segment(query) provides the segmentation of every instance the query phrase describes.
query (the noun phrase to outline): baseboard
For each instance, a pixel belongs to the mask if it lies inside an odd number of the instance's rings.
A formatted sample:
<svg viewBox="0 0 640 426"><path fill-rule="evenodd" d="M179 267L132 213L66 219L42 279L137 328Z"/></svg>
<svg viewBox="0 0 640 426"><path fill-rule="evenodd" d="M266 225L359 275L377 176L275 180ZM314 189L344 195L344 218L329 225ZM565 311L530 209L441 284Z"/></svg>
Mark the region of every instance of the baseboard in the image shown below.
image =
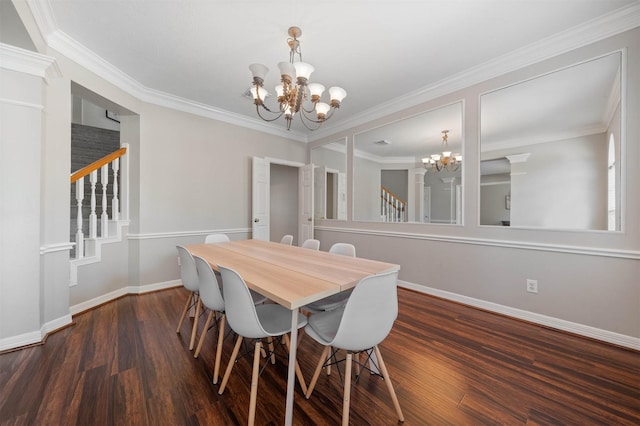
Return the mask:
<svg viewBox="0 0 640 426"><path fill-rule="evenodd" d="M142 294L175 287L182 285L180 280L173 280L164 282L140 286L128 286L80 303L70 307L70 314L73 315L92 309L103 304L129 294Z"/></svg>
<svg viewBox="0 0 640 426"><path fill-rule="evenodd" d="M34 331L15 336L7 337L9 338L0 339L0 352L9 351L23 347L32 345L39 344L45 339L48 334L64 327L72 323L72 319L71 315L65 315L61 317L43 324L39 331Z"/></svg>
<svg viewBox="0 0 640 426"><path fill-rule="evenodd" d="M43 337L40 330L38 330L2 339L0 339L0 352L2 352L30 345L37 344L41 342Z"/></svg>
<svg viewBox="0 0 640 426"><path fill-rule="evenodd" d="M564 320L506 306L449 292L409 282L398 280L399 287L405 288L478 308L533 323L543 326L568 332L585 337L640 351L640 339L633 337Z"/></svg>

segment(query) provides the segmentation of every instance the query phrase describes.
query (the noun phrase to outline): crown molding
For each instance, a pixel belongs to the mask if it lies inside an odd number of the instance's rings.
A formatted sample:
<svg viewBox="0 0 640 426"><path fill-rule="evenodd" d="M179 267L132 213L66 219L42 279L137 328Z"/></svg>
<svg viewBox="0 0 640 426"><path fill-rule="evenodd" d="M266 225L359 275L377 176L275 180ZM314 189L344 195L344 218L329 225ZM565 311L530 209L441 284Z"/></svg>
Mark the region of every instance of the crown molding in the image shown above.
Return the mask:
<svg viewBox="0 0 640 426"><path fill-rule="evenodd" d="M386 102L382 105L362 111L351 118L327 126L309 135L295 131L289 131L261 121L145 87L129 76L105 61L58 29L48 0L28 0L35 20L48 45L52 48L135 97L147 102L229 123L274 135L302 142L311 142L402 110L504 74L637 27L640 25L640 0L581 25L566 30L553 36L546 38L500 57Z"/></svg>
<svg viewBox="0 0 640 426"><path fill-rule="evenodd" d="M538 41L479 65L388 101L381 105L365 110L358 114L322 129L309 136L310 142L324 138L336 133L345 131L349 129L454 92L559 55L635 28L640 26L640 1L631 4L583 24Z"/></svg>
<svg viewBox="0 0 640 426"><path fill-rule="evenodd" d="M10 45L0 43L0 69L5 69L48 79L63 76L58 66L55 58L37 53Z"/></svg>
<svg viewBox="0 0 640 426"><path fill-rule="evenodd" d="M238 114L146 87L87 48L63 32L56 30L48 35L46 39L49 47L55 50L107 81L131 95L144 102L208 118L302 142L307 142L306 135L300 132L287 130L267 123Z"/></svg>

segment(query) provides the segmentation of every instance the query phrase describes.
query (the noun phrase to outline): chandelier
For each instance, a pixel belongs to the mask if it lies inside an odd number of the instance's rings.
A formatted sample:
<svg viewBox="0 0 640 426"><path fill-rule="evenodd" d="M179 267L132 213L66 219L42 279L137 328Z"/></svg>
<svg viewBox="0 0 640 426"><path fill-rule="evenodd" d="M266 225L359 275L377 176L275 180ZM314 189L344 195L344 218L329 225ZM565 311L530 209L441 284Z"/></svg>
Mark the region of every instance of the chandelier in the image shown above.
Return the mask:
<svg viewBox="0 0 640 426"><path fill-rule="evenodd" d="M427 170L438 171L446 170L452 172L457 171L462 163L462 155L458 153L452 154L452 152L448 150L448 134L449 130L442 130L442 152L439 154L432 154L428 157L423 158L422 161L424 166Z"/></svg>
<svg viewBox="0 0 640 426"><path fill-rule="evenodd" d="M310 130L317 130L323 122L329 119L340 106L341 101L346 97L346 91L338 86L329 88L330 104L319 101L325 89L324 85L317 83L309 83L309 78L315 67L302 61L302 57L299 38L302 33L300 28L294 26L289 28L287 42L290 48L290 55L289 62L282 62L278 63L281 76L281 84L275 87L279 107L277 111L273 111L264 104L265 98L269 95L263 84L268 68L262 64L253 64L249 67L253 76L253 85L251 91L258 116L262 119L269 122L274 121L284 115L288 131L291 126L294 115L298 114L306 128ZM262 115L263 110L273 115L266 117Z"/></svg>

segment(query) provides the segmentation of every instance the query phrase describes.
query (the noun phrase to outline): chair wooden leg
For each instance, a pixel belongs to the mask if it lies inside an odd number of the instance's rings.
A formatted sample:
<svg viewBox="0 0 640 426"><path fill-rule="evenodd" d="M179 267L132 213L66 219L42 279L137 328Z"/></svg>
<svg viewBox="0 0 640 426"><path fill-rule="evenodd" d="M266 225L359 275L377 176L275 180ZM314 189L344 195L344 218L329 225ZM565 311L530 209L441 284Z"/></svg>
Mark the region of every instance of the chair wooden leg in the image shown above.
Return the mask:
<svg viewBox="0 0 640 426"><path fill-rule="evenodd" d="M193 348L195 344L196 334L197 334L198 322L200 313L201 305L201 301L199 297L198 298L194 293L194 297L197 297L196 306L195 316L194 319L189 347L189 350L193 350Z"/></svg>
<svg viewBox="0 0 640 426"><path fill-rule="evenodd" d="M298 363L297 359L296 358L295 372L302 389L304 395L305 394L306 396L307 391L307 387L301 370ZM289 336L285 333L284 338L285 345L288 351L290 351L290 341Z"/></svg>
<svg viewBox="0 0 640 426"><path fill-rule="evenodd" d="M257 341L255 345L253 365L251 386L250 401L248 424L249 426L253 426L255 421L255 417L257 394L258 383L260 367L260 354L261 342Z"/></svg>
<svg viewBox="0 0 640 426"><path fill-rule="evenodd" d="M374 349L377 357L380 370L387 385L387 387L398 415L400 421L404 423L404 418L396 395L392 384L387 370L379 349L376 345Z"/></svg>
<svg viewBox="0 0 640 426"><path fill-rule="evenodd" d="M342 421L342 426L348 426L349 422L349 417L351 382L352 356L352 352L347 352L345 371L344 388L343 406Z"/></svg>
<svg viewBox="0 0 640 426"><path fill-rule="evenodd" d="M310 383L307 391L305 395L306 398L309 399L314 388L318 378L323 366L327 359L330 352L331 346L325 346L313 376Z"/></svg>
<svg viewBox="0 0 640 426"><path fill-rule="evenodd" d="M211 310L210 310L209 314L205 323L203 331L200 336L196 350L194 354L194 358L198 357L200 352L206 336L208 332L208 329L214 315L215 315L215 311Z"/></svg>
<svg viewBox="0 0 640 426"><path fill-rule="evenodd" d="M361 372L360 357L360 352L356 353L355 354L355 361L356 363L355 368L355 372L356 376L359 376Z"/></svg>
<svg viewBox="0 0 640 426"><path fill-rule="evenodd" d="M214 368L213 379L213 383L216 384L218 380L220 365L222 349L224 337L226 318L225 314L222 314L219 325L219 331L217 344L216 351L216 355Z"/></svg>
<svg viewBox="0 0 640 426"><path fill-rule="evenodd" d="M218 392L220 395L223 393L234 365L241 345L243 338L242 336L238 336L230 359L223 378L220 388Z"/></svg>
<svg viewBox="0 0 640 426"><path fill-rule="evenodd" d="M188 310L194 293L190 292L189 296L188 296L178 324L176 331L176 333L180 333L180 329L186 316Z"/></svg>
<svg viewBox="0 0 640 426"><path fill-rule="evenodd" d="M273 338L272 337L268 337L267 340L267 346L271 355L270 357L271 363L275 365L276 360L275 355L273 342Z"/></svg>

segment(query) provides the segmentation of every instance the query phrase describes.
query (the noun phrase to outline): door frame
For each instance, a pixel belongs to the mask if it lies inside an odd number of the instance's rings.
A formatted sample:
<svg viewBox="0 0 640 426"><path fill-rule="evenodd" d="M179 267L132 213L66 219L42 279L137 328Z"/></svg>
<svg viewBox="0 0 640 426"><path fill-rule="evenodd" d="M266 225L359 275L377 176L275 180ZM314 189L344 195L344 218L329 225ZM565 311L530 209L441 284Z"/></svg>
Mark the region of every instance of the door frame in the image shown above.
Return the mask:
<svg viewBox="0 0 640 426"><path fill-rule="evenodd" d="M267 180L267 185L266 204L268 209L267 212L268 216L265 220L270 221L270 197L271 181L270 177L271 173L271 164L287 166L297 168L299 172L306 164L304 163L295 161L280 159L272 157L265 157L253 156L261 159L265 162L265 166L268 171ZM302 203L300 199L298 202L298 213L300 213ZM254 181L252 176L252 201L254 198L253 192L254 190ZM253 205L252 208L252 226L255 226L254 218ZM270 240L270 225L266 238ZM298 223L298 230L300 227L300 223ZM253 228L252 230L252 236L253 234Z"/></svg>

